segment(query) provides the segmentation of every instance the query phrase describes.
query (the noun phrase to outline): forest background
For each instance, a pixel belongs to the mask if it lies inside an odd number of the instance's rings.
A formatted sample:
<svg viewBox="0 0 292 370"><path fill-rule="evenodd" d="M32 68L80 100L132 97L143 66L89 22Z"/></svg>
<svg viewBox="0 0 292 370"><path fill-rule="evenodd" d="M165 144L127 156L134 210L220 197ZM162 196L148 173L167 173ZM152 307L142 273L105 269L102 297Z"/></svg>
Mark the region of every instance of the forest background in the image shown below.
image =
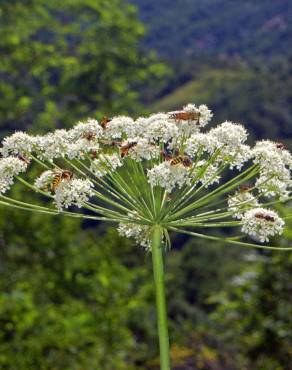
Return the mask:
<svg viewBox="0 0 292 370"><path fill-rule="evenodd" d="M189 102L208 105L214 112L213 124L228 120L242 123L251 131L250 139L274 138L292 149L292 77L291 72L292 0L235 1L231 0L134 0L130 3L123 0L0 0L0 121L1 137L18 130L43 133L55 128L68 127L82 119L123 114L138 115L179 108ZM117 235L115 228L89 222L83 223L58 217L38 216L0 208L0 369L8 370L158 370L158 356L153 288L150 257L145 251ZM292 253L249 250L173 235L173 248L167 255L167 287L172 347L173 370L292 370ZM292 224L287 227L284 236L273 241L279 245L292 245ZM29 191L22 195L17 187L14 196L32 197Z"/></svg>

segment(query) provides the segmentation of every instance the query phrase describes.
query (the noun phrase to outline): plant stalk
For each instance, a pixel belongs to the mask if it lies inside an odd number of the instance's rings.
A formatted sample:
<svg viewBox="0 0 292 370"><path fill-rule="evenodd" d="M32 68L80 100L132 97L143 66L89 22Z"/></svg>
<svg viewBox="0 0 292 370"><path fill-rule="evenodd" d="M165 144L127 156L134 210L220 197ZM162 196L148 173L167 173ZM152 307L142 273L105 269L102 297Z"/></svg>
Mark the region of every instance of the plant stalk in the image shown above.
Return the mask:
<svg viewBox="0 0 292 370"><path fill-rule="evenodd" d="M152 252L152 257L153 269L155 288L156 297L157 317L157 322L159 339L160 355L160 370L170 370L169 340L167 318L165 291L164 265L163 264L163 251L161 243L162 235L162 230L161 226L156 225L153 229L151 242Z"/></svg>

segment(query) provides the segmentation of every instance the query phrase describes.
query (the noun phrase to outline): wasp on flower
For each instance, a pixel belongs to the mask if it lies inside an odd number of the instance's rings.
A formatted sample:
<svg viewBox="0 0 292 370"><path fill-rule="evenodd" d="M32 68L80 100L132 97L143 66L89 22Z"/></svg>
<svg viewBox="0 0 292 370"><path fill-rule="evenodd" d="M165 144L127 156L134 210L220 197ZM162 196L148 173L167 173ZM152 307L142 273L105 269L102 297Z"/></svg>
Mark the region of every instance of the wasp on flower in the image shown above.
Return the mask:
<svg viewBox="0 0 292 370"><path fill-rule="evenodd" d="M291 198L292 184L291 174L292 156L282 143L267 140L259 141L252 147L246 144L248 134L243 125L226 121L209 130L205 128L214 115L206 105L187 104L182 110L152 114L148 117L140 117L136 120L126 116L105 117L99 122L93 118L78 123L69 130L59 129L45 135L34 136L23 132L17 132L2 141L0 167L0 204L22 210L115 223L121 236L131 237L143 247L152 252L153 268L156 286L162 370L169 370L168 337L165 317L166 313L164 299L162 246L171 246L170 232L182 233L208 240L221 240L227 244L272 249L292 249L262 245L272 237L283 233L285 221L272 207ZM46 206L14 199L6 195L15 181L48 199L50 206ZM233 238L223 238L209 232L212 227L215 231L224 227L234 230ZM31 168L39 175L33 180L25 173ZM239 241L236 236L252 238L255 242Z"/></svg>

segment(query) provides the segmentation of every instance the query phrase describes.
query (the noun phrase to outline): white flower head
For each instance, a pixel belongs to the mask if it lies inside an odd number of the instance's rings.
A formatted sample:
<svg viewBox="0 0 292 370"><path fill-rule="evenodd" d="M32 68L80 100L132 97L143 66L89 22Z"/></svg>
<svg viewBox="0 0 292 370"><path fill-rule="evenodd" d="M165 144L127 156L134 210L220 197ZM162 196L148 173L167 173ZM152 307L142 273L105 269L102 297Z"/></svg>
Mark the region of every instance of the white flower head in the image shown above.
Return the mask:
<svg viewBox="0 0 292 370"><path fill-rule="evenodd" d="M143 247L147 249L150 249L150 245L151 229L149 226L144 225L140 225L132 223L120 223L118 229L119 234L122 236L129 238L133 238L136 242L138 244Z"/></svg>
<svg viewBox="0 0 292 370"><path fill-rule="evenodd" d="M94 195L93 184L90 180L86 179L85 180L81 179L73 179L69 181L63 181L56 189L54 198L55 198L56 207L60 210L75 205L80 208L82 207L84 203L88 201L90 197Z"/></svg>
<svg viewBox="0 0 292 370"><path fill-rule="evenodd" d="M178 138L179 134L179 130L175 123L170 121L166 114L158 113L151 116L142 123L144 124L143 131L143 137L150 142L154 142L158 140L162 142L166 143L171 140ZM138 126L142 124L138 122ZM142 133L142 128L141 131Z"/></svg>
<svg viewBox="0 0 292 370"><path fill-rule="evenodd" d="M233 217L240 219L241 219L243 215L246 211L248 209L258 207L259 205L258 201L250 191L248 191L248 187L245 191L242 187L242 189L238 191L233 195L230 195L228 199L228 210L233 213Z"/></svg>
<svg viewBox="0 0 292 370"><path fill-rule="evenodd" d="M159 186L165 189L169 194L177 185L179 189L184 185L190 184L190 179L189 175L190 169L180 164L175 165L171 165L169 160L159 164L150 169L147 174L149 182L152 187Z"/></svg>
<svg viewBox="0 0 292 370"><path fill-rule="evenodd" d="M91 165L90 170L96 175L94 176L100 177L105 176L108 172L113 171L115 171L117 168L122 166L123 164L120 157L117 153L112 153L114 154L100 154L98 158L94 159L91 163Z"/></svg>
<svg viewBox="0 0 292 370"><path fill-rule="evenodd" d="M2 147L1 152L4 157L6 157L10 155L21 155L25 156L29 154L33 149L36 143L35 141L35 137L29 135L23 132L19 131L14 133L14 134L10 136L5 138L2 143Z"/></svg>
<svg viewBox="0 0 292 370"><path fill-rule="evenodd" d="M70 139L68 131L64 129L60 129L53 132L54 133L49 133L43 136L36 137L38 150L36 154L39 158L51 161L56 158L64 157L70 144Z"/></svg>
<svg viewBox="0 0 292 370"><path fill-rule="evenodd" d="M93 152L97 153L98 152L100 148L99 143L95 140L89 140L86 138L81 138L69 144L64 152L64 153L69 159L73 159L75 158L79 159L83 159L86 154L89 153Z"/></svg>
<svg viewBox="0 0 292 370"><path fill-rule="evenodd" d="M266 197L274 197L279 196L283 200L287 199L292 188L292 181L291 177L290 172L286 167L283 167L281 172L276 173L272 174L266 172L265 170L260 172L260 176L257 178L256 185L260 193Z"/></svg>
<svg viewBox="0 0 292 370"><path fill-rule="evenodd" d="M199 117L198 124L198 126L203 127L207 125L213 116L213 114L209 108L208 109L207 105L201 105L198 107L194 104L188 104L182 109L186 112L194 113L198 113Z"/></svg>
<svg viewBox="0 0 292 370"><path fill-rule="evenodd" d="M78 122L72 129L68 131L68 135L71 141L73 141L81 139L86 139L89 141L96 141L102 136L103 130L97 120L93 119L88 119L87 121L83 122Z"/></svg>
<svg viewBox="0 0 292 370"><path fill-rule="evenodd" d="M217 165L212 164L208 164L207 160L202 160L197 163L197 164L195 169L192 174L192 178L193 177L197 178L197 182L199 182L207 188L215 183L219 183L221 177L219 173L218 172L219 169Z"/></svg>
<svg viewBox="0 0 292 370"><path fill-rule="evenodd" d="M131 117L125 116L116 116L118 117L114 117L107 123L106 128L103 133L105 138L110 139L115 139L122 138L126 135L127 137L131 137L135 136L136 132L135 124L133 119Z"/></svg>
<svg viewBox="0 0 292 370"><path fill-rule="evenodd" d="M268 174L273 174L280 175L285 167L292 168L291 164L292 164L291 154L285 149L282 149L282 147L279 147L279 143L275 143L271 141L267 140L263 140L256 143L255 147L253 148L252 152L254 159L254 163L259 164L262 172L264 171Z"/></svg>
<svg viewBox="0 0 292 370"><path fill-rule="evenodd" d="M0 159L0 193L5 193L13 184L14 180L14 176L16 176L23 172L25 172L27 168L27 162L20 159L16 157L7 157Z"/></svg>
<svg viewBox="0 0 292 370"><path fill-rule="evenodd" d="M153 159L158 158L160 154L160 150L159 146L154 144L143 138L140 138L133 142L137 143L132 147L130 148L128 153L129 157L136 161L149 160Z"/></svg>
<svg viewBox="0 0 292 370"><path fill-rule="evenodd" d="M242 231L247 234L263 243L269 241L269 237L282 234L285 222L279 216L276 212L268 209L260 208L256 208L246 211L242 218Z"/></svg>
<svg viewBox="0 0 292 370"><path fill-rule="evenodd" d="M48 171L44 171L38 178L37 177L34 183L35 186L40 189L47 189L49 185L50 184L51 184L56 174L56 172L52 170L46 170Z"/></svg>
<svg viewBox="0 0 292 370"><path fill-rule="evenodd" d="M197 155L199 151L200 150L208 153L213 154L218 147L218 143L216 139L213 135L211 135L208 133L201 133L197 132L199 133L195 133L189 137L186 141L185 146L185 152L192 157Z"/></svg>
<svg viewBox="0 0 292 370"><path fill-rule="evenodd" d="M229 121L225 121L225 122L210 130L210 134L214 136L217 141L221 146L225 145L234 150L238 149L247 139L247 132L245 128L240 124L234 123Z"/></svg>

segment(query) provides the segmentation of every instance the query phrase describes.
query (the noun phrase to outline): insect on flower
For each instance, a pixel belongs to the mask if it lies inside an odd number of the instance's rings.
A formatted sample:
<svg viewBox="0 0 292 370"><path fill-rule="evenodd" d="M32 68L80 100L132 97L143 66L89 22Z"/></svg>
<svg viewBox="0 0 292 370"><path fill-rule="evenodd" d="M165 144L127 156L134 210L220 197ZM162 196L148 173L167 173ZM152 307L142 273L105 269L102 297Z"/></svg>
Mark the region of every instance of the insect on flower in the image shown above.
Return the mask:
<svg viewBox="0 0 292 370"><path fill-rule="evenodd" d="M170 163L172 166L176 165L181 164L185 167L191 167L192 165L192 161L189 156L185 155L179 155L171 159Z"/></svg>
<svg viewBox="0 0 292 370"><path fill-rule="evenodd" d="M82 136L89 141L93 141L96 137L96 135L94 133L90 132L86 133Z"/></svg>
<svg viewBox="0 0 292 370"><path fill-rule="evenodd" d="M269 222L274 222L275 220L275 218L274 217L270 215L266 215L260 212L258 213L256 213L255 216L257 219L263 219Z"/></svg>
<svg viewBox="0 0 292 370"><path fill-rule="evenodd" d="M55 174L51 183L51 191L54 192L55 192L57 188L60 184L62 180L68 181L72 179L73 177L73 172L72 172L68 170L59 170L55 171Z"/></svg>
<svg viewBox="0 0 292 370"><path fill-rule="evenodd" d="M30 163L29 159L28 159L23 156L19 154L18 153L17 158L22 161L26 164L28 165Z"/></svg>
<svg viewBox="0 0 292 370"><path fill-rule="evenodd" d="M106 129L108 124L111 120L111 119L105 116L101 119L100 124L103 129Z"/></svg>
<svg viewBox="0 0 292 370"><path fill-rule="evenodd" d="M137 141L132 141L134 142L129 142L125 144L120 147L120 152L121 158L123 158L128 155L130 149L136 146L137 145Z"/></svg>
<svg viewBox="0 0 292 370"><path fill-rule="evenodd" d="M285 145L283 143L279 142L277 142L276 145L277 149L283 149L281 150L286 149Z"/></svg>
<svg viewBox="0 0 292 370"><path fill-rule="evenodd" d="M199 124L200 112L190 112L182 110L178 110L180 111L174 111L168 112L169 117L176 120L181 120L186 121L193 120L197 120L198 125Z"/></svg>
<svg viewBox="0 0 292 370"><path fill-rule="evenodd" d="M252 186L248 184L245 184L241 185L238 187L239 193L243 193L248 192L251 188L252 190Z"/></svg>

